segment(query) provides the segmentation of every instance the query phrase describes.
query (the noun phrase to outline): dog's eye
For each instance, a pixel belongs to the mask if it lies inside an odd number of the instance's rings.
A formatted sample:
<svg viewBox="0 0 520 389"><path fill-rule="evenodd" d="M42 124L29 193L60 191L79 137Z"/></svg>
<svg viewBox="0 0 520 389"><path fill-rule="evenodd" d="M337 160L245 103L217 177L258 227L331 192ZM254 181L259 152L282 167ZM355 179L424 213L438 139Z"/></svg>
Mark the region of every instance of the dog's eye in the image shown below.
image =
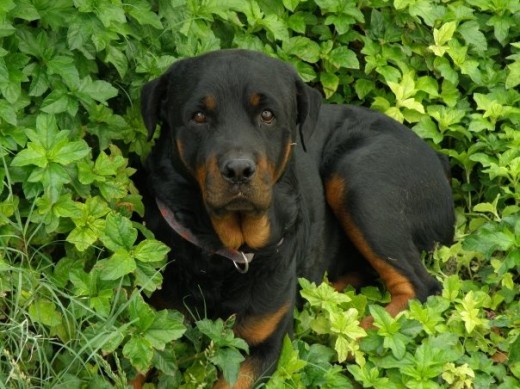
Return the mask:
<svg viewBox="0 0 520 389"><path fill-rule="evenodd" d="M268 110L263 110L260 116L260 117L263 123L267 124L271 124L272 123L274 119L274 115L272 111Z"/></svg>
<svg viewBox="0 0 520 389"><path fill-rule="evenodd" d="M192 120L198 124L202 124L206 123L207 119L206 115L202 112L199 111L192 115Z"/></svg>

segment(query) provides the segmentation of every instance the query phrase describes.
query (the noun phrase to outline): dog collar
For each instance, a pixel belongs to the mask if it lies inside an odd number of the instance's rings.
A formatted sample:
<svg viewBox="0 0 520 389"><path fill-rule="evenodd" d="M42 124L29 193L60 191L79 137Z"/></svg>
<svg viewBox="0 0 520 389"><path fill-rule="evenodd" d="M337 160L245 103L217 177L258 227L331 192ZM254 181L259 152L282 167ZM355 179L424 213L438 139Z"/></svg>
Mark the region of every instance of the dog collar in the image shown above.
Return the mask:
<svg viewBox="0 0 520 389"><path fill-rule="evenodd" d="M247 273L249 268L249 264L254 260L254 253L245 253L242 251L226 248L219 249L215 251L207 248L202 245L197 237L187 228L180 223L175 217L173 212L162 202L157 198L155 199L161 214L170 227L179 235L183 238L196 246L200 247L214 254L230 259L233 263L236 269L241 273Z"/></svg>

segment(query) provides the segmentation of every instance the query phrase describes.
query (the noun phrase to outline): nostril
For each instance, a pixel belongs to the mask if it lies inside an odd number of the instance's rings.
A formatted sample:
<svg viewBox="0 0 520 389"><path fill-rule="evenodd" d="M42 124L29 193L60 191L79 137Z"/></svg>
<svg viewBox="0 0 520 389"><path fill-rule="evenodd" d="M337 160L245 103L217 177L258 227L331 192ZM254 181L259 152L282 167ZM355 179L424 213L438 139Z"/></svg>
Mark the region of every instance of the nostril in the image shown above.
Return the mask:
<svg viewBox="0 0 520 389"><path fill-rule="evenodd" d="M224 178L234 183L245 182L249 181L254 175L256 171L256 166L253 160L247 159L231 159L226 162L221 170L221 172Z"/></svg>

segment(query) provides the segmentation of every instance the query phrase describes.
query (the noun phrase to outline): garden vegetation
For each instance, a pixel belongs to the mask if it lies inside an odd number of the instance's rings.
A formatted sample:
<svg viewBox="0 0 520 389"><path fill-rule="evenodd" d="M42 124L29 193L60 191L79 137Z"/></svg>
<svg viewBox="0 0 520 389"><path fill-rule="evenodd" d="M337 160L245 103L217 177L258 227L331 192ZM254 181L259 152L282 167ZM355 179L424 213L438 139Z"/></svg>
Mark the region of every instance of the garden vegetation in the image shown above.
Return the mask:
<svg viewBox="0 0 520 389"><path fill-rule="evenodd" d="M0 317L0 388L121 388L139 372L155 369L152 379L159 388L209 388L220 373L233 382L248 345L232 335L233 319L212 321L197 316L188 321L175 311L154 311L142 298L160 286L168 249L139 222L144 207L132 182L132 162L145 158L151 147L139 113L139 90L145 82L160 75L176 59L230 46L259 50L292 63L305 81L322 92L328 101L369 106L404 123L451 160L457 217L456 242L423 257L430 270L443 284L443 292L424 303L412 302L408 310L392 319L382 308L389 297L382 287L336 293L326 282L318 286L300 280L305 306L296 315L295 335L285 340L277 371L265 385L269 388L347 388L351 387L400 388L519 388L520 377L520 0L243 0L0 0ZM378 330L364 332L358 323L368 313L373 315Z"/></svg>

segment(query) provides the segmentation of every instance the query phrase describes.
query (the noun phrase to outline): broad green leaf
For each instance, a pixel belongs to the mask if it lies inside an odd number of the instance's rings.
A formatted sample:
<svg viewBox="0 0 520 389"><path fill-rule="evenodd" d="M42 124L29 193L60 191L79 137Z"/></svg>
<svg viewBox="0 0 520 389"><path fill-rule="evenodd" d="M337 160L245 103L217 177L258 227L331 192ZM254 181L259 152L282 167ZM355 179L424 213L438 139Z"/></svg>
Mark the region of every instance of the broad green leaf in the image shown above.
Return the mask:
<svg viewBox="0 0 520 389"><path fill-rule="evenodd" d="M6 101L4 100L0 100L0 120L2 120L11 125L16 126L17 124L17 115L16 111L13 106Z"/></svg>
<svg viewBox="0 0 520 389"><path fill-rule="evenodd" d="M510 28L517 25L517 21L506 13L501 15L494 15L487 21L487 25L494 26L494 34L497 39L501 44L505 44L507 40L509 34Z"/></svg>
<svg viewBox="0 0 520 389"><path fill-rule="evenodd" d="M446 23L442 25L440 29L434 29L433 33L435 44L438 46L442 46L452 39L454 33L457 27L457 26L456 22L452 21Z"/></svg>
<svg viewBox="0 0 520 389"><path fill-rule="evenodd" d="M506 84L506 88L513 89L511 88L516 88L520 83L520 60L518 60L513 63L506 66L508 71L505 86Z"/></svg>
<svg viewBox="0 0 520 389"><path fill-rule="evenodd" d="M63 194L53 206L53 211L57 216L64 217L81 217L81 209L76 202L72 200L70 194Z"/></svg>
<svg viewBox="0 0 520 389"><path fill-rule="evenodd" d="M101 260L97 262L95 266L100 272L100 278L103 280L115 280L120 278L132 272L136 269L136 265L135 261L129 253L123 249L120 249L113 254L110 258Z"/></svg>
<svg viewBox="0 0 520 389"><path fill-rule="evenodd" d="M162 261L170 250L168 246L156 240L148 239L139 243L137 247L133 250L133 254L135 258L142 262L157 262Z"/></svg>
<svg viewBox="0 0 520 389"><path fill-rule="evenodd" d="M52 327L61 324L62 320L62 316L56 309L55 303L45 299L39 299L32 303L29 307L29 314L32 320L39 323Z"/></svg>
<svg viewBox="0 0 520 389"><path fill-rule="evenodd" d="M316 63L320 58L320 46L315 42L305 37L300 36L296 37L293 37L283 42L282 43L282 47L285 52L293 55L307 62L312 63Z"/></svg>
<svg viewBox="0 0 520 389"><path fill-rule="evenodd" d="M370 93L374 91L375 91L376 87L374 82L372 80L364 79L357 79L355 83L355 90L358 97L358 98L363 99Z"/></svg>
<svg viewBox="0 0 520 389"><path fill-rule="evenodd" d="M324 72L320 74L320 81L323 87L324 92L326 98L331 97L336 91L338 87L339 83L339 77L338 77L334 74L326 72Z"/></svg>
<svg viewBox="0 0 520 389"><path fill-rule="evenodd" d="M437 80L433 78L428 76L424 76L419 78L416 83L415 88L418 90L424 91L430 95L430 97L438 97L439 93L438 92L439 88Z"/></svg>
<svg viewBox="0 0 520 389"><path fill-rule="evenodd" d="M109 46L107 49L106 61L114 65L118 72L121 78L124 78L128 70L128 60L124 53L117 48L113 46Z"/></svg>
<svg viewBox="0 0 520 389"><path fill-rule="evenodd" d="M439 144L444 138L440 131L438 130L437 126L430 116L424 115L420 120L413 128L414 132L418 134L421 138L428 139L432 139L435 144Z"/></svg>
<svg viewBox="0 0 520 389"><path fill-rule="evenodd" d="M282 348L278 362L278 369L290 376L295 373L303 369L307 365L306 361L300 359L298 354L298 350L294 348L290 339L288 336L285 336L283 341Z"/></svg>
<svg viewBox="0 0 520 389"><path fill-rule="evenodd" d="M156 313L155 318L151 326L146 329L144 336L155 349L163 350L166 344L180 338L186 332L186 327L183 323L183 316L178 312L167 310L163 310Z"/></svg>
<svg viewBox="0 0 520 389"><path fill-rule="evenodd" d="M85 141L82 140L78 141L70 142L59 144L54 147L48 152L48 156L49 160L62 165L68 165L72 163L80 160L86 157L90 152L90 148Z"/></svg>
<svg viewBox="0 0 520 389"><path fill-rule="evenodd" d="M103 103L107 100L111 98L117 96L118 92L111 84L105 81L101 80L93 80L89 77L85 77L81 82L78 91L80 94L84 94L92 99Z"/></svg>
<svg viewBox="0 0 520 389"><path fill-rule="evenodd" d="M105 229L100 238L106 247L115 252L123 248L126 251L130 251L137 238L137 230L133 227L131 222L128 218L116 213L110 213L106 219Z"/></svg>
<svg viewBox="0 0 520 389"><path fill-rule="evenodd" d="M126 181L110 180L103 180L97 184L101 194L107 201L111 202L117 199L120 199L127 195L128 191L128 184Z"/></svg>
<svg viewBox="0 0 520 389"><path fill-rule="evenodd" d="M424 106L413 98L409 98L399 102L399 105L402 107L417 111L417 112L425 114Z"/></svg>
<svg viewBox="0 0 520 389"><path fill-rule="evenodd" d="M28 143L27 148L19 152L15 157L12 162L12 166L21 166L34 165L42 168L46 167L48 163L46 150L41 146L37 144L33 143Z"/></svg>
<svg viewBox="0 0 520 389"><path fill-rule="evenodd" d="M70 99L66 92L62 90L53 90L45 99L40 109L44 112L51 114L56 114L66 112L69 108L70 104L72 104Z"/></svg>
<svg viewBox="0 0 520 389"><path fill-rule="evenodd" d="M59 55L52 58L47 64L48 75L52 75L53 74L58 75L64 79L69 88L73 88L77 86L79 82L79 73L76 67L74 59L72 56L61 56Z"/></svg>
<svg viewBox="0 0 520 389"><path fill-rule="evenodd" d="M463 299L459 313L461 317L464 322L465 327L468 333L472 333L475 328L480 326L484 326L487 324L487 320L480 318L483 314L479 305L474 299L474 295L471 290Z"/></svg>
<svg viewBox="0 0 520 389"><path fill-rule="evenodd" d="M465 22L458 26L457 30L462 36L467 44L473 45L474 49L480 52L483 52L487 50L487 41L485 36L480 29L478 22L472 20Z"/></svg>
<svg viewBox="0 0 520 389"><path fill-rule="evenodd" d="M149 341L142 336L135 333L126 344L123 348L123 354L139 372L145 373L149 370L152 359L154 353L153 348Z"/></svg>
<svg viewBox="0 0 520 389"><path fill-rule="evenodd" d="M259 24L263 25L266 29L268 31L273 34L273 36L276 40L285 41L289 38L288 27L284 20L275 15L268 15L260 21L259 20Z"/></svg>
<svg viewBox="0 0 520 389"><path fill-rule="evenodd" d="M239 351L234 349L227 348L223 348L216 351L215 355L210 358L211 362L218 366L222 370L224 378L230 385L234 385L238 377L239 367L240 369L240 363L245 359Z"/></svg>
<svg viewBox="0 0 520 389"><path fill-rule="evenodd" d="M283 0L283 4L285 8L291 11L294 11L298 5L301 1L302 0Z"/></svg>
<svg viewBox="0 0 520 389"><path fill-rule="evenodd" d="M355 52L345 47L340 47L333 49L330 53L328 57L329 61L334 65L339 68L341 67L355 69L359 69L359 62Z"/></svg>
<svg viewBox="0 0 520 389"><path fill-rule="evenodd" d="M336 292L333 287L326 283L322 283L317 286L315 284L303 279L299 279L299 283L302 289L301 292L301 296L309 302L311 306L322 309L329 312L337 310L342 304L349 303L352 299L345 294Z"/></svg>
<svg viewBox="0 0 520 389"><path fill-rule="evenodd" d="M131 322L132 320L132 325L136 328L139 333L143 333L149 329L152 325L158 313L154 312L151 306L145 302L140 294L135 293L132 297L128 306L128 311Z"/></svg>

